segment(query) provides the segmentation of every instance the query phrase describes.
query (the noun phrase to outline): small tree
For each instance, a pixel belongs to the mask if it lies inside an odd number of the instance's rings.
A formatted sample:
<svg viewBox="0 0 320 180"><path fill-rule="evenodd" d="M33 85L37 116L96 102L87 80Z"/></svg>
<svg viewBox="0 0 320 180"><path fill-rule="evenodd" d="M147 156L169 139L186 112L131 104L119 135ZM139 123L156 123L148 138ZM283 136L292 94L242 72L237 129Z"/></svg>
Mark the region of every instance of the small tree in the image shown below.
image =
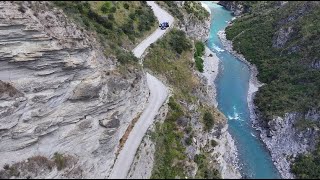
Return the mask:
<svg viewBox="0 0 320 180"><path fill-rule="evenodd" d="M123 7L126 9L129 9L129 4L128 3L124 3Z"/></svg>
<svg viewBox="0 0 320 180"><path fill-rule="evenodd" d="M205 46L203 42L199 41L198 40L195 44L195 48L196 50L195 55L198 56L203 56L204 54Z"/></svg>
<svg viewBox="0 0 320 180"><path fill-rule="evenodd" d="M214 147L218 145L218 142L213 139L211 141L211 145Z"/></svg>
<svg viewBox="0 0 320 180"><path fill-rule="evenodd" d="M185 140L186 145L188 145L188 146L192 144L192 138L191 137L187 137Z"/></svg>
<svg viewBox="0 0 320 180"><path fill-rule="evenodd" d="M9 164L5 164L3 168L6 170L9 170L10 167Z"/></svg>
<svg viewBox="0 0 320 180"><path fill-rule="evenodd" d="M200 71L198 72L203 72L204 65L203 64L203 59L201 57L197 56L195 58L196 68Z"/></svg>
<svg viewBox="0 0 320 180"><path fill-rule="evenodd" d="M105 13L109 12L110 9L112 11L111 5L112 7L111 2L107 1L102 5L101 10L104 14ZM114 6L113 8L115 8Z"/></svg>
<svg viewBox="0 0 320 180"><path fill-rule="evenodd" d="M101 10L103 13L107 13L108 11L108 10L106 6L103 6L102 5Z"/></svg>
<svg viewBox="0 0 320 180"><path fill-rule="evenodd" d="M113 14L109 14L108 17L108 18L110 21L114 21L115 19Z"/></svg>

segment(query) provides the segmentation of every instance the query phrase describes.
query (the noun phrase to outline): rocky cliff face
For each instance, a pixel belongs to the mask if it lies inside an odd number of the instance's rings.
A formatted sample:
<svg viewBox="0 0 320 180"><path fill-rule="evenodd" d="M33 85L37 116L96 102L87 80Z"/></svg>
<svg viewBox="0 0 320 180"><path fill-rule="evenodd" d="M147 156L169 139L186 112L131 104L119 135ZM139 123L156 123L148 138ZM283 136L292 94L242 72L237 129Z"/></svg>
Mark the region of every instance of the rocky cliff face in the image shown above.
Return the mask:
<svg viewBox="0 0 320 180"><path fill-rule="evenodd" d="M223 6L228 10L232 11L232 13L236 16L238 16L244 13L249 11L249 7L244 5L244 4L241 3L241 1L219 1L218 4Z"/></svg>
<svg viewBox="0 0 320 180"><path fill-rule="evenodd" d="M200 22L191 14L184 14L184 18L185 24L178 24L178 26L180 29L185 31L187 35L194 39L198 40L203 41L207 40L210 32L210 21L209 19L202 22Z"/></svg>
<svg viewBox="0 0 320 180"><path fill-rule="evenodd" d="M17 162L22 162L28 158L39 155L49 158L56 152L70 155L76 159L73 168L78 167L84 171L77 177L88 178L102 178L106 177L115 158L115 153L120 140L131 120L135 118L145 105L149 93L146 84L146 79L141 70L134 67L129 67L123 72L116 68L115 59L105 57L93 35L88 33L67 19L63 12L53 7L47 2L0 2L0 55L0 149L0 167ZM60 171L52 169L51 174L45 174L40 177L68 177L68 169ZM37 177L36 173L29 176Z"/></svg>
<svg viewBox="0 0 320 180"><path fill-rule="evenodd" d="M254 4L257 4L257 1L219 1L218 4L226 8L227 10L232 11L233 15L237 16L241 16L242 14L251 12ZM289 1L273 1L272 3L268 4L269 3L259 2L262 4L266 5L266 7L270 5L276 8L277 8L287 3Z"/></svg>
<svg viewBox="0 0 320 180"><path fill-rule="evenodd" d="M199 20L194 14L190 13L183 13L183 21L179 21L177 27L186 32L186 33L190 38L198 40L203 41L207 40L210 32L210 17L207 17L207 18L203 20ZM177 5L181 7L184 6L185 1L174 1Z"/></svg>
<svg viewBox="0 0 320 180"><path fill-rule="evenodd" d="M265 127L261 127L262 122L258 120L254 121L254 126L261 131L260 135L267 148L271 150L271 155L274 162L276 166L280 172L283 178L291 179L295 177L290 173L290 165L294 159L298 154L303 153L309 152L314 149L317 143L317 139L319 138L319 128L316 126L312 126L305 128L301 128L301 121L299 121L303 115L299 113L287 113L284 118L277 117L267 123ZM308 115L310 122L317 122L318 116L314 112L312 116ZM312 115L312 112L307 113Z"/></svg>
<svg viewBox="0 0 320 180"><path fill-rule="evenodd" d="M186 32L186 33L190 38L198 40L203 41L207 40L210 32L210 16L207 17L201 20L193 13L187 12L186 9L186 1L172 1L172 5L171 3L166 4L159 2L158 3L161 7L168 10L168 12L175 16L176 21L175 23L175 27ZM198 8L202 8L201 10L206 11L203 7L201 7L201 3L196 1L190 1L190 3L197 3ZM195 10L197 11L201 11L199 9ZM171 4L169 8L168 4Z"/></svg>

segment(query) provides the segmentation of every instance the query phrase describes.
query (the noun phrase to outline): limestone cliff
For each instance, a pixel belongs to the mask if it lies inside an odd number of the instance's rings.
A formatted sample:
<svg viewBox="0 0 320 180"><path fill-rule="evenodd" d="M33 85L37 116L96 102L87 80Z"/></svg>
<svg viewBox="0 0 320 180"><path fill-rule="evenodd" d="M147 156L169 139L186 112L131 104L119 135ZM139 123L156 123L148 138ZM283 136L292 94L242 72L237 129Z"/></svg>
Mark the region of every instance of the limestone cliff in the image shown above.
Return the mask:
<svg viewBox="0 0 320 180"><path fill-rule="evenodd" d="M53 157L55 152L61 153L74 158L73 165L59 171L54 168L45 174L28 172L30 177L45 178L73 177L71 171L78 168L83 173L77 173L75 177L84 178L103 178L108 174L115 157L115 153L120 140L131 120L135 118L144 107L149 93L146 84L146 78L141 70L136 67L129 67L124 71L120 71L116 66L116 59L104 56L98 42L93 35L71 22L62 11L55 8L48 2L5 2L1 1L0 9L0 91L0 168L6 164L11 165L18 162L22 163L29 158L42 155L44 159ZM4 177L19 176L19 174L10 174ZM50 162L39 158L41 163ZM28 162L34 162L31 158ZM1 175L7 174L1 171Z"/></svg>

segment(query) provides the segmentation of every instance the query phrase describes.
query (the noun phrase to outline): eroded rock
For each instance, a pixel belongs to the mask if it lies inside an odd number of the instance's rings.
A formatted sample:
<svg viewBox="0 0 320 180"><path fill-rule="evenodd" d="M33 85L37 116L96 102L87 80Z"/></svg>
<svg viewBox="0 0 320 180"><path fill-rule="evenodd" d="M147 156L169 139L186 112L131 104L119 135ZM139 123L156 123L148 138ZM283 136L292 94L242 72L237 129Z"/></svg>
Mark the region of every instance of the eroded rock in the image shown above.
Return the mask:
<svg viewBox="0 0 320 180"><path fill-rule="evenodd" d="M0 168L7 164L11 165L31 157L41 155L49 158L54 152L61 152L77 157L77 166L72 170L64 172L52 171L34 177L51 178L73 177L80 178L106 178L114 161L116 149L123 134L134 117L144 109L149 93L145 76L141 69L132 68L131 72L120 73L116 66L114 58L104 56L102 49L95 37L69 20L62 11L57 9L49 2L9 2L1 1L0 6L0 101ZM106 120L105 128L99 125L99 120ZM117 118L113 117L117 111Z"/></svg>

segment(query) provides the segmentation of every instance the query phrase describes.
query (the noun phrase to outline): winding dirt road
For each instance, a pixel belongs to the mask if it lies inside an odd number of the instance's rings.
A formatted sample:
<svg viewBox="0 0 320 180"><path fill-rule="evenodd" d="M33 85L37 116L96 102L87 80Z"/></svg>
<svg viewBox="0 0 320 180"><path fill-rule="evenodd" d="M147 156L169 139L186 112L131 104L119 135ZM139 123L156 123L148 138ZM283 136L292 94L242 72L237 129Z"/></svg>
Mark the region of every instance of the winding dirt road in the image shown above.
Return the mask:
<svg viewBox="0 0 320 180"><path fill-rule="evenodd" d="M137 150L142 140L150 125L152 125L154 121L155 116L157 115L160 108L165 101L168 96L168 90L166 86L160 81L155 77L147 73L147 83L150 90L149 102L142 114L129 135L127 140L119 154L109 177L109 179L125 179L129 171L131 165L133 161ZM140 58L146 49L153 43L157 40L162 37L169 28L165 30L158 29L152 33L152 34L140 43L137 47L133 49L133 52L136 57ZM162 9L153 1L147 1L148 4L152 9L159 22L167 21L171 26L175 20L172 16Z"/></svg>

